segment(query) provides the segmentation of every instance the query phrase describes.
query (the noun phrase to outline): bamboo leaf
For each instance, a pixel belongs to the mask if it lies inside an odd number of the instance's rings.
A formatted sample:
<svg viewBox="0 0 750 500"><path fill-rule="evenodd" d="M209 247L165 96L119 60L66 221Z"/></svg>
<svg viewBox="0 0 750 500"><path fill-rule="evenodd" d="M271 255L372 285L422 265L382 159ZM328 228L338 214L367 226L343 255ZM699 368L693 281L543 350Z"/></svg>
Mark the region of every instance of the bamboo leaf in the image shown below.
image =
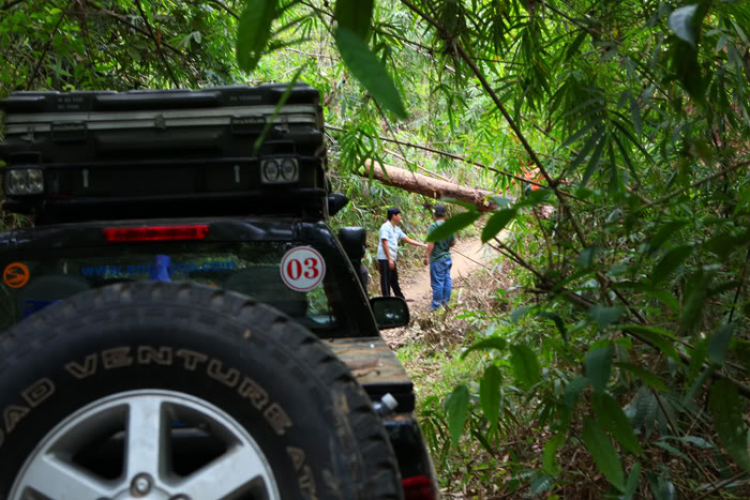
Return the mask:
<svg viewBox="0 0 750 500"><path fill-rule="evenodd" d="M367 41L374 9L374 0L336 0L334 13L334 17L340 27L346 28L356 35L359 35L362 40Z"/></svg>
<svg viewBox="0 0 750 500"><path fill-rule="evenodd" d="M641 465L637 461L634 465L628 478L624 493L622 500L631 500L633 499L638 487L640 476Z"/></svg>
<svg viewBox="0 0 750 500"><path fill-rule="evenodd" d="M543 455L543 470L552 477L556 477L561 473L562 469L557 460L557 452L559 448L565 444L566 440L565 434L557 434L549 439L545 445Z"/></svg>
<svg viewBox="0 0 750 500"><path fill-rule="evenodd" d="M252 72L258 64L263 51L271 36L271 27L277 11L277 0L245 0L245 7L240 16L237 34L236 53L238 65L244 71L248 73Z"/></svg>
<svg viewBox="0 0 750 500"><path fill-rule="evenodd" d="M729 349L729 344L732 337L733 329L733 324L723 325L718 332L714 334L709 338L707 348L708 357L711 362L719 366L723 365L726 359L727 353Z"/></svg>
<svg viewBox="0 0 750 500"><path fill-rule="evenodd" d="M610 377L614 348L612 346L604 348L597 348L590 351L586 354L584 362L586 370L586 375L597 393L601 393L605 391Z"/></svg>
<svg viewBox="0 0 750 500"><path fill-rule="evenodd" d="M668 23L671 30L672 29L679 38L688 43L695 48L696 46L696 34L693 25L693 17L699 5L695 4L679 8L670 14Z"/></svg>
<svg viewBox="0 0 750 500"><path fill-rule="evenodd" d="M402 119L408 116L400 95L385 67L374 55L362 37L344 27L338 27L334 34L336 45L346 66L352 74L374 98L387 109Z"/></svg>
<svg viewBox="0 0 750 500"><path fill-rule="evenodd" d="M485 371L480 381L480 405L486 419L490 422L491 426L496 427L498 422L500 410L500 389L502 378L502 374L496 365L489 365Z"/></svg>
<svg viewBox="0 0 750 500"><path fill-rule="evenodd" d="M593 403L593 408L598 420L605 430L609 431L622 446L633 454L640 455L643 451L635 435L632 427L627 417L616 400L607 394L594 394Z"/></svg>
<svg viewBox="0 0 750 500"><path fill-rule="evenodd" d="M519 344L511 347L511 362L515 378L519 385L525 389L529 389L537 383L541 381L541 367L534 352L526 344Z"/></svg>
<svg viewBox="0 0 750 500"><path fill-rule="evenodd" d="M619 363L614 363L615 366L630 372L637 377L644 383L647 385L663 392L667 392L670 391L660 377L640 367L630 363Z"/></svg>
<svg viewBox="0 0 750 500"><path fill-rule="evenodd" d="M584 419L582 434L584 444L594 460L597 466L611 484L621 491L625 490L624 475L619 457L610 440L595 420L591 418Z"/></svg>
<svg viewBox="0 0 750 500"><path fill-rule="evenodd" d="M458 447L460 438L462 434L468 416L469 406L469 395L468 388L463 384L456 387L450 395L447 406L447 413L449 430L453 444Z"/></svg>
<svg viewBox="0 0 750 500"><path fill-rule="evenodd" d="M709 406L721 443L731 457L746 471L750 471L750 452L748 444L748 432L743 418L744 410L736 386L731 382L722 378L714 383L710 393Z"/></svg>
<svg viewBox="0 0 750 500"><path fill-rule="evenodd" d="M460 230L474 223L481 215L481 213L477 211L470 211L455 215L437 227L428 234L426 240L428 242L433 242L440 241L446 238Z"/></svg>
<svg viewBox="0 0 750 500"><path fill-rule="evenodd" d="M586 170L581 181L581 187L585 187L591 177L596 171L599 165L603 150L607 143L608 135L605 134L601 139L598 144L596 149L592 155L589 162Z"/></svg>
<svg viewBox="0 0 750 500"><path fill-rule="evenodd" d="M481 238L482 244L492 239L504 229L513 219L516 215L516 209L512 208L500 210L494 213L487 222L482 232Z"/></svg>
<svg viewBox="0 0 750 500"><path fill-rule="evenodd" d="M507 342L504 338L493 336L482 340L474 344L462 353L461 359L465 359L469 353L479 350L482 351L493 349L504 351L507 347Z"/></svg>
<svg viewBox="0 0 750 500"><path fill-rule="evenodd" d="M655 267L651 278L653 283L656 284L660 283L666 279L689 258L693 250L694 247L687 245L674 248L667 252Z"/></svg>

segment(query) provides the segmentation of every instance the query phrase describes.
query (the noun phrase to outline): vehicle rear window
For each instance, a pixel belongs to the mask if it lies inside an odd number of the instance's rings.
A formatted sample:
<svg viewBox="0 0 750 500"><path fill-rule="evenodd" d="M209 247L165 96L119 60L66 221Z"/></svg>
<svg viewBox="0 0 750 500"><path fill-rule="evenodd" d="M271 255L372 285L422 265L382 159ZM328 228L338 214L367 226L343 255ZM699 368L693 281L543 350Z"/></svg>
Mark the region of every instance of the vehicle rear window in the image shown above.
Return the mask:
<svg viewBox="0 0 750 500"><path fill-rule="evenodd" d="M310 329L331 329L341 321L342 301L332 272L326 273L322 283L310 291L297 291L283 280L280 266L283 257L293 248L304 246L300 243L276 242L224 243L170 243L166 244L120 245L98 249L76 249L58 252L52 257L35 257L0 263L3 270L3 282L0 288L0 331L4 331L15 323L53 303L84 291L116 283L154 280L197 283L249 295L280 310ZM293 275L302 270L290 267Z"/></svg>

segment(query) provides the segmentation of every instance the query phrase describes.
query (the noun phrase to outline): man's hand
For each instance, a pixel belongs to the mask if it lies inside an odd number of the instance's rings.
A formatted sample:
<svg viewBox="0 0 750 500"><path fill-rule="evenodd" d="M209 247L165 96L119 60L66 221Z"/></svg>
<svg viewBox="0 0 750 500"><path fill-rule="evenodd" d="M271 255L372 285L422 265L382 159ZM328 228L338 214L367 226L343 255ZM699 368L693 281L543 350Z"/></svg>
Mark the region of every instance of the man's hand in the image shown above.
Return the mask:
<svg viewBox="0 0 750 500"><path fill-rule="evenodd" d="M425 257L424 260L424 264L425 266L429 265L429 257Z"/></svg>
<svg viewBox="0 0 750 500"><path fill-rule="evenodd" d="M389 268L392 270L396 269L395 268L395 262L391 259L389 259Z"/></svg>

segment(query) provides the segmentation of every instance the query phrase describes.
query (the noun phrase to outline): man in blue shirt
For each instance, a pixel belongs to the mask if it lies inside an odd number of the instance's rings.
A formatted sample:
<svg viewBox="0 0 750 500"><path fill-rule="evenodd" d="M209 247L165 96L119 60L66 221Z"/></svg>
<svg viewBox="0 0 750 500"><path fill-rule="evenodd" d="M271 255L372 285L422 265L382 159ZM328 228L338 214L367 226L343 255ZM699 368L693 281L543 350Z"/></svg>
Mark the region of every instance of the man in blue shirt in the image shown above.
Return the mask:
<svg viewBox="0 0 750 500"><path fill-rule="evenodd" d="M431 304L431 309L435 310L449 302L452 290L452 285L451 272L452 262L450 250L455 244L455 235L451 234L448 238L435 242L428 243L424 264L430 266L430 274L433 297ZM435 222L430 225L428 234L445 222L446 214L446 208L442 205L437 205L434 210Z"/></svg>
<svg viewBox="0 0 750 500"><path fill-rule="evenodd" d="M396 297L404 298L398 280L398 273L396 264L398 253L398 243L401 240L418 247L427 247L427 245L409 238L405 234L398 226L401 220L401 212L399 208L394 207L389 209L387 213L388 221L383 224L379 231L377 256L381 278L381 292L383 296L390 296L390 290L392 289Z"/></svg>

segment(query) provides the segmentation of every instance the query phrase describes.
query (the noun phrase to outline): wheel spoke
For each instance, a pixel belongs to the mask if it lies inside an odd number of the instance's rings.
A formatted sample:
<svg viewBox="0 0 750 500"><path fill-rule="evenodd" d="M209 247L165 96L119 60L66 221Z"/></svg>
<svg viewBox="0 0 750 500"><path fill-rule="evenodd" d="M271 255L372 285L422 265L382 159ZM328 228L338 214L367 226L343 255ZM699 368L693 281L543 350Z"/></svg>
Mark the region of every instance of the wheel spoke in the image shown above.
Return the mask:
<svg viewBox="0 0 750 500"><path fill-rule="evenodd" d="M41 455L34 460L24 476L24 480L20 489L21 494L20 498L27 498L23 493L30 490L47 498L58 500L96 500L113 497L115 493L113 487L109 486L89 473L70 464L64 462L51 455Z"/></svg>
<svg viewBox="0 0 750 500"><path fill-rule="evenodd" d="M178 486L179 491L192 499L203 498L214 498L218 500L228 499L253 481L260 481L262 477L264 486L269 487L264 481L267 474L267 466L255 450L250 445L232 447L228 452L193 474Z"/></svg>
<svg viewBox="0 0 750 500"><path fill-rule="evenodd" d="M144 396L132 400L129 405L127 429L126 468L126 480L131 480L136 474L145 473L150 475L155 479L160 478L165 470L165 465L168 455L168 430L166 425L162 398L155 396Z"/></svg>

